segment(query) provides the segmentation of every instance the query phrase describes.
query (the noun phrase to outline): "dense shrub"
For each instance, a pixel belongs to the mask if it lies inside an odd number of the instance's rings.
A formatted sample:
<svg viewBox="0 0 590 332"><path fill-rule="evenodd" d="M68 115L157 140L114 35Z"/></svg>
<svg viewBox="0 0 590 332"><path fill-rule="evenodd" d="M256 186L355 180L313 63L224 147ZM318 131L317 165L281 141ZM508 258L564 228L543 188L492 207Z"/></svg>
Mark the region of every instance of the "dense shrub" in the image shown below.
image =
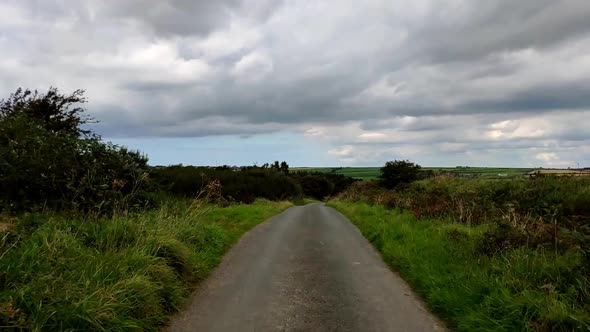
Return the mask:
<svg viewBox="0 0 590 332"><path fill-rule="evenodd" d="M297 198L302 195L301 188L298 183L288 176L281 172L270 170L264 170L252 169L250 170L244 170L237 172L227 172L223 174L214 174L220 181L222 185L222 192L224 196L237 201L249 203L253 202L257 198L264 198L272 200L281 200Z"/></svg>
<svg viewBox="0 0 590 332"><path fill-rule="evenodd" d="M541 247L552 250L559 251L573 248L588 257L590 252L589 242L590 234L590 179L578 177L554 177L520 178L508 180L463 179L444 176L415 182L408 187L395 190L383 190L374 183L363 183L353 186L340 197L349 200L362 200L392 208L408 209L417 219L430 218L442 218L469 225L494 224L481 245L481 251L492 254L522 246L534 248Z"/></svg>
<svg viewBox="0 0 590 332"><path fill-rule="evenodd" d="M419 179L421 166L405 160L396 160L394 161L388 161L380 170L380 175L379 177L381 185L388 189L392 189L397 187L404 186Z"/></svg>
<svg viewBox="0 0 590 332"><path fill-rule="evenodd" d="M303 191L307 196L318 199L323 199L326 197L330 196L334 188L334 184L329 181L324 177L311 175L305 175L298 178L303 190Z"/></svg>
<svg viewBox="0 0 590 332"><path fill-rule="evenodd" d="M390 196L393 201L392 206L409 209L418 217L447 217L459 222L477 224L502 221L516 226L533 223L540 220L552 224L556 221L559 225L578 228L590 225L590 179L577 177L556 177L520 178L508 180L464 179L445 176L440 176L431 179L416 181L407 187L394 190L383 190L374 183L363 182L352 187L342 195L345 199L364 200L380 203L384 196Z"/></svg>
<svg viewBox="0 0 590 332"><path fill-rule="evenodd" d="M525 246L533 247L551 245L553 240L553 236L552 232L529 232L525 229L517 228L509 224L503 223L499 223L484 233L480 242L479 243L479 252L488 255L493 255L513 249Z"/></svg>
<svg viewBox="0 0 590 332"><path fill-rule="evenodd" d="M86 102L83 90L75 90L72 94L68 95L60 94L57 88L51 87L46 94L42 94L37 91L26 90L21 88L17 89L15 93L11 94L9 98L0 100L0 119L5 119L25 117L28 119L36 122L46 129L52 132L73 137L92 135L91 131L82 129L82 126L92 120L83 114L85 110L80 105ZM71 107L77 105L77 107Z"/></svg>
<svg viewBox="0 0 590 332"><path fill-rule="evenodd" d="M196 197L210 181L217 179L220 183L222 196L228 200L248 203L257 198L265 198L271 200L291 199L303 196L320 199L337 194L347 189L356 180L339 174L332 174L301 172L289 172L287 164L275 162L274 164L265 164L261 167L232 167L228 166L214 167L200 167L176 165L165 167L157 166L152 171L152 176L155 181L164 190L173 194L188 197Z"/></svg>
<svg viewBox="0 0 590 332"><path fill-rule="evenodd" d="M327 197L333 196L338 194L349 188L356 180L341 174L310 172L296 172L290 174L301 186L305 196L321 200Z"/></svg>
<svg viewBox="0 0 590 332"><path fill-rule="evenodd" d="M441 216L436 213L442 210L442 215L451 217L458 221L469 223L482 223L501 220L515 226L527 224L540 220L550 223L556 222L560 224L575 227L587 224L590 220L590 179L569 177L545 177L529 179L497 180L478 180L441 177L435 179L414 183L404 194L411 198L412 208L417 215L430 216ZM442 204L445 208L439 210L434 207Z"/></svg>
<svg viewBox="0 0 590 332"><path fill-rule="evenodd" d="M71 104L84 102L81 90L69 96L59 94L56 89L51 89L44 95L34 92L19 90L8 99L0 101L0 210L13 212L46 208L61 209L78 209L88 211L110 211L114 208L125 209L131 206L145 204L144 193L139 190L147 178L147 158L139 153L104 142L97 136L80 126L88 121L82 114L83 108L71 108Z"/></svg>
<svg viewBox="0 0 590 332"><path fill-rule="evenodd" d="M193 197L198 195L211 180L218 180L221 185L221 195L228 200L249 203L253 202L256 198L265 198L271 200L278 200L296 198L302 196L301 188L298 183L284 173L275 169L257 168L239 168L223 167L219 168L199 167L177 165L166 167L157 167L152 170L152 178L165 190L173 194L186 197Z"/></svg>

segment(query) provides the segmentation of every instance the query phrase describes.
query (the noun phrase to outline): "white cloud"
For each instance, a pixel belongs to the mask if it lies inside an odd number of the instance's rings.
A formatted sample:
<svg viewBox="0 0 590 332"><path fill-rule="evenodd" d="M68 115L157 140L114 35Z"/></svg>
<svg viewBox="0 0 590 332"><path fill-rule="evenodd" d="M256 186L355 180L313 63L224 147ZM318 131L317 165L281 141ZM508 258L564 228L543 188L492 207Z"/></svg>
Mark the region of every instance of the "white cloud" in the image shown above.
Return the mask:
<svg viewBox="0 0 590 332"><path fill-rule="evenodd" d="M273 60L266 54L260 51L256 51L243 56L233 67L232 73L238 80L255 81L262 79L273 71Z"/></svg>
<svg viewBox="0 0 590 332"><path fill-rule="evenodd" d="M0 3L0 19L1 25L5 28L13 28L11 29L26 27L30 22L28 18L24 9L14 4L8 3Z"/></svg>
<svg viewBox="0 0 590 332"><path fill-rule="evenodd" d="M345 146L338 148L329 150L328 153L330 155L336 157L337 160L343 163L354 163L359 161L359 155L355 152L355 148L351 146Z"/></svg>
<svg viewBox="0 0 590 332"><path fill-rule="evenodd" d="M304 136L309 137L320 137L324 136L324 132L322 129L318 128L311 128L304 131Z"/></svg>
<svg viewBox="0 0 590 332"><path fill-rule="evenodd" d="M560 156L556 153L552 152L542 152L544 153L539 153L535 156L537 160L539 160L543 162L544 166L553 167L560 167L558 168L567 167L577 167L576 163L570 160L562 160Z"/></svg>
<svg viewBox="0 0 590 332"><path fill-rule="evenodd" d="M251 26L239 21L230 23L229 27L222 30L216 31L205 37L188 37L183 40L190 52L197 56L201 55L207 59L215 60L218 59L256 48L261 41L262 35L260 31L257 27Z"/></svg>
<svg viewBox="0 0 590 332"><path fill-rule="evenodd" d="M555 160L559 160L559 158L557 154L556 153L548 152L543 152L545 153L540 153L536 155L536 159L540 160L547 163L557 161Z"/></svg>
<svg viewBox="0 0 590 332"><path fill-rule="evenodd" d="M527 118L529 119L513 120L506 120L491 124L491 130L487 131L486 135L491 138L496 140L520 138L538 138L544 136L550 128L550 124L543 119Z"/></svg>
<svg viewBox="0 0 590 332"><path fill-rule="evenodd" d="M376 132L367 132L362 134L361 134L357 137L361 140L366 141L378 141L382 140L386 138L386 135L382 133Z"/></svg>
<svg viewBox="0 0 590 332"><path fill-rule="evenodd" d="M351 157L352 154L354 150L355 149L351 146L345 146L338 149L333 149L329 151L329 154L339 157L344 157L346 158Z"/></svg>

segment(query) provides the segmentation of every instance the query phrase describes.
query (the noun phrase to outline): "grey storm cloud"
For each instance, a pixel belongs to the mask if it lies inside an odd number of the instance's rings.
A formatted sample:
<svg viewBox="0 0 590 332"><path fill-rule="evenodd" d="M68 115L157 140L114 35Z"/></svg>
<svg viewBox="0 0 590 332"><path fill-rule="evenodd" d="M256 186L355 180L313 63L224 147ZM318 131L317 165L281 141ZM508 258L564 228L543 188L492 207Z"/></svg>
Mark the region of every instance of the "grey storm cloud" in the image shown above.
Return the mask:
<svg viewBox="0 0 590 332"><path fill-rule="evenodd" d="M44 89L52 85L67 90L86 88L90 102L88 109L101 123L97 128L104 136L167 136L194 137L216 135L251 135L288 130L327 140L336 147L333 155L364 154L345 146L380 147L365 156L373 156L386 145L393 150L407 138L423 144L415 149L427 151L437 144L447 144L440 148L455 152L486 149L533 149L587 145L590 132L565 130L570 124L590 121L590 23L590 6L586 0L501 0L484 2L475 0L357 1L230 0L210 1L169 0L73 1L7 0L0 3L0 92L5 96L19 86Z"/></svg>
<svg viewBox="0 0 590 332"><path fill-rule="evenodd" d="M548 82L535 86L528 87L527 90L505 95L492 99L474 101L463 106L468 110L477 109L486 110L492 112L496 111L503 112L516 110L519 111L530 111L535 112L562 109L576 109L585 110L590 109L590 81L581 81L571 82Z"/></svg>
<svg viewBox="0 0 590 332"><path fill-rule="evenodd" d="M584 0L523 0L517 1L505 0L483 1L434 1L435 5L428 20L417 26L413 40L417 41L417 55L436 61L447 61L451 62L477 59L496 52L525 48L546 48L586 34L590 31L588 20L590 16L590 7Z"/></svg>
<svg viewBox="0 0 590 332"><path fill-rule="evenodd" d="M138 22L158 35L165 37L199 35L205 35L228 23L233 13L237 11L243 16L257 20L262 20L269 16L276 7L281 5L281 1L267 0L258 1L236 0L218 0L214 1L202 0L195 1L189 0L171 0L167 1L153 0L129 0L127 1L107 1L105 6L99 8L100 14L106 17L127 19Z"/></svg>

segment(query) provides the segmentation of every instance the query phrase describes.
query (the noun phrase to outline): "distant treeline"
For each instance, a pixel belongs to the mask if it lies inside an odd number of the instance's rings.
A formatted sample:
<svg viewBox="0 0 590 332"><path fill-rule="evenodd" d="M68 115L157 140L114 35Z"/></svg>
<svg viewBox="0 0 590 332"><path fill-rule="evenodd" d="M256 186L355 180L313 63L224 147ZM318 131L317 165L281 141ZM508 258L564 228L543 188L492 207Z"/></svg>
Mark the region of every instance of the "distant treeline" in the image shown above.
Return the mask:
<svg viewBox="0 0 590 332"><path fill-rule="evenodd" d="M287 162L277 163L272 164L266 164L262 166L234 167L227 166L215 167L202 167L175 165L166 167L155 167L151 174L153 179L162 190L172 194L187 197L193 197L199 194L211 181L219 181L222 199L247 203L253 202L257 198L265 198L271 200L296 199L304 196L321 199L337 194L345 190L355 181L351 178L336 174L327 174L307 172L290 172Z"/></svg>
<svg viewBox="0 0 590 332"><path fill-rule="evenodd" d="M314 173L289 173L289 167L286 162L239 168L226 166L213 168L184 166L149 167L147 155L103 141L100 136L87 129L86 125L94 121L84 114L81 105L86 102L83 90L77 90L70 94L62 94L55 88L51 88L45 93L20 89L5 99L0 100L0 212L13 212L43 210L69 210L99 213L152 207L165 195L194 197L206 190L214 189L221 200L251 203L258 197L273 200L296 199L306 196L320 199L339 193L348 187L354 180L341 175Z"/></svg>

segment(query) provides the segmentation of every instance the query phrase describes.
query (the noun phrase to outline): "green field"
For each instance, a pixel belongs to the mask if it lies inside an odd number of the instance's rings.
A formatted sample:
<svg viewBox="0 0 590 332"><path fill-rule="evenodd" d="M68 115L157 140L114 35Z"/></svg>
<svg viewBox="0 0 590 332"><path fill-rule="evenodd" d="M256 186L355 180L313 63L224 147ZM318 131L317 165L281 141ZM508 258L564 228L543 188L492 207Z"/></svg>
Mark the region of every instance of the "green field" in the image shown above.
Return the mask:
<svg viewBox="0 0 590 332"><path fill-rule="evenodd" d="M329 173L340 174L351 177L359 179L367 180L376 179L379 174L379 167L303 167L297 168L291 168L291 170L296 171L305 171L312 172Z"/></svg>
<svg viewBox="0 0 590 332"><path fill-rule="evenodd" d="M491 178L506 178L523 176L532 170L531 168L505 168L483 167L423 167L423 170L427 171L429 170L444 173L449 173L453 175L464 177ZM379 167L301 167L299 168L292 168L293 171L304 171L340 174L358 179L367 180L377 179L379 175Z"/></svg>

